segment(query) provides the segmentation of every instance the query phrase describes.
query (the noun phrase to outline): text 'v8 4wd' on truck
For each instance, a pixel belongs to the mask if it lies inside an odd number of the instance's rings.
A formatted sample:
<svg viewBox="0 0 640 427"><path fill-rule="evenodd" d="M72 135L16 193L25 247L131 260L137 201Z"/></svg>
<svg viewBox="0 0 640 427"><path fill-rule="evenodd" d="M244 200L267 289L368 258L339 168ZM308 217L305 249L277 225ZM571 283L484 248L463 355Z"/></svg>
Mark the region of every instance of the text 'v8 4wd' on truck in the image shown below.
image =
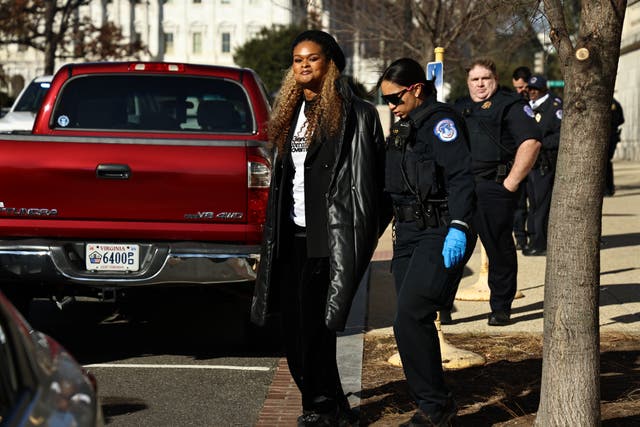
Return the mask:
<svg viewBox="0 0 640 427"><path fill-rule="evenodd" d="M20 304L36 296L100 296L140 286L253 282L258 262L270 180L272 151L267 142L266 125L270 111L267 97L258 76L250 69L187 64L126 62L120 63L65 64L55 75L34 124L32 135L0 135L0 285Z"/></svg>

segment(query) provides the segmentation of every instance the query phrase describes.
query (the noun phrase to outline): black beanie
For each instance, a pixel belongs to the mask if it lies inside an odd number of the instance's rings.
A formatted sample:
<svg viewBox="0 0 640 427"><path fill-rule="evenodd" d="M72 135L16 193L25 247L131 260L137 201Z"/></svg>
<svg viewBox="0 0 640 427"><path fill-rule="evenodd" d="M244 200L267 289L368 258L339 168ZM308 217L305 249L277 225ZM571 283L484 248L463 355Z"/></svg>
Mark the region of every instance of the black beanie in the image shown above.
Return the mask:
<svg viewBox="0 0 640 427"><path fill-rule="evenodd" d="M317 30L308 30L299 34L294 40L291 47L292 51L301 41L311 41L316 43L321 46L325 55L334 62L340 73L344 70L346 63L344 53L334 38L329 34L323 31Z"/></svg>

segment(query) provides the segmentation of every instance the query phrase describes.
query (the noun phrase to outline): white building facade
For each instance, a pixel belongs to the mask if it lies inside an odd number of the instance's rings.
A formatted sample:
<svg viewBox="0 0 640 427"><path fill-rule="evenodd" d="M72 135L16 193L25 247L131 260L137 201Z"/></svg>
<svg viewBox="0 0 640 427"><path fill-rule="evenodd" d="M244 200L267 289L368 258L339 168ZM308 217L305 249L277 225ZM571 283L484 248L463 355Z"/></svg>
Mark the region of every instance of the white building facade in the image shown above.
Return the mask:
<svg viewBox="0 0 640 427"><path fill-rule="evenodd" d="M622 126L621 140L616 149L615 158L619 159L640 161L640 135L639 131L640 117L640 0L629 0L624 22L621 41L621 48L614 96L621 104L625 118L625 122Z"/></svg>
<svg viewBox="0 0 640 427"><path fill-rule="evenodd" d="M120 27L125 38L140 40L148 50L139 54L141 60L152 60L224 65L234 65L233 51L251 39L264 27L303 22L307 12L307 2L303 0L92 0L89 5L81 7L78 12L81 17L89 16L96 25L109 21ZM22 80L22 85L44 72L42 52L13 45L2 45L0 49L0 62L10 83L9 93L14 97L22 87L16 87ZM57 67L64 65L58 62Z"/></svg>

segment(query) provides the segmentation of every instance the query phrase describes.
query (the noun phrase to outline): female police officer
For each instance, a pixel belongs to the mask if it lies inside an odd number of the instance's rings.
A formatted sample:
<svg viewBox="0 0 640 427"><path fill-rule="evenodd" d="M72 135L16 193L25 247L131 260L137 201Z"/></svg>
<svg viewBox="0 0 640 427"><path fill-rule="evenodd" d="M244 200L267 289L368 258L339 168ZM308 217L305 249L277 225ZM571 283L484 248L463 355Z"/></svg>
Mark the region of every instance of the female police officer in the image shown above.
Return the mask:
<svg viewBox="0 0 640 427"><path fill-rule="evenodd" d="M474 204L474 179L470 169L471 161L464 121L448 105L437 102L434 84L426 78L424 69L413 59L403 58L395 61L385 70L378 82L384 100L399 121L395 123L387 143L385 191L389 193L393 202L395 235L392 269L398 294L398 302L394 331L407 382L418 408L408 425L448 425L456 414L456 405L444 382L438 335L434 322L437 310L451 307L465 265L475 246L476 234L470 227Z"/></svg>

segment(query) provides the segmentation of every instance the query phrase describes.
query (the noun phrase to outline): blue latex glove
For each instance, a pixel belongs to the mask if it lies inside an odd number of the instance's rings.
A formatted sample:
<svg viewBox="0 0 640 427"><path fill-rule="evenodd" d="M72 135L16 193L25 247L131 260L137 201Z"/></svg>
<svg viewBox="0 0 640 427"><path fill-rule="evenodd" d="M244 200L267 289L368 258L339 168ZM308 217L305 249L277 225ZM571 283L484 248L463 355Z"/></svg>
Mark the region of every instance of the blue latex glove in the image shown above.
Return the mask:
<svg viewBox="0 0 640 427"><path fill-rule="evenodd" d="M455 228L450 228L444 242L442 253L444 260L445 268L452 268L462 260L465 252L466 244L466 236L464 232Z"/></svg>

